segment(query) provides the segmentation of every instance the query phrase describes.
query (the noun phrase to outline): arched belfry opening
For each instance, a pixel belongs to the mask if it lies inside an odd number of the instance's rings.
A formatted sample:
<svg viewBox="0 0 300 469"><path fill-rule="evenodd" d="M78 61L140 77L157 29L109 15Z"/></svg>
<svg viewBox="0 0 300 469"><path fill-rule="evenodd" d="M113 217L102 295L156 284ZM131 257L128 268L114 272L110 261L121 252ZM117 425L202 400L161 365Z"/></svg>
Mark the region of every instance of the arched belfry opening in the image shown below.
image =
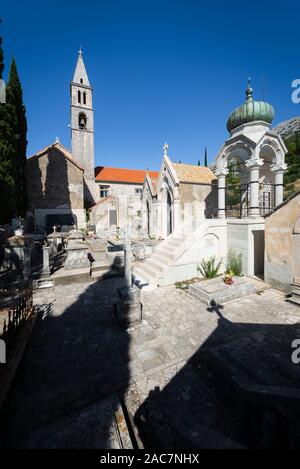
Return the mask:
<svg viewBox="0 0 300 469"><path fill-rule="evenodd" d="M78 125L79 129L84 130L86 130L87 124L87 118L85 114L83 113L79 113L78 120Z"/></svg>

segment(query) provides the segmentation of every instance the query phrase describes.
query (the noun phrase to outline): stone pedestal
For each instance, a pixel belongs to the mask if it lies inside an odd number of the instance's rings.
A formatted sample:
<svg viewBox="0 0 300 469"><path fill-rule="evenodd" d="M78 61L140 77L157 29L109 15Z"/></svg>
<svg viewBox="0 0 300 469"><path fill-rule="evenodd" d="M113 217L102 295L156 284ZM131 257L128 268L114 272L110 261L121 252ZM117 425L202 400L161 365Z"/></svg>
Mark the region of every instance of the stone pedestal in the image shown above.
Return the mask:
<svg viewBox="0 0 300 469"><path fill-rule="evenodd" d="M116 311L116 317L120 324L126 327L129 327L140 324L142 319L142 305L140 297L140 289L135 285L131 287L126 287L128 286L118 288L118 297L117 301L115 305Z"/></svg>
<svg viewBox="0 0 300 469"><path fill-rule="evenodd" d="M90 262L88 258L88 246L84 242L80 241L69 241L67 247L66 246L67 257L64 268L67 270L69 269L82 268L90 268Z"/></svg>
<svg viewBox="0 0 300 469"><path fill-rule="evenodd" d="M51 279L50 272L50 257L49 259L50 250L49 246L45 245L42 247L43 251L43 269L41 274L41 278L37 281L38 288L46 288L53 287L54 285Z"/></svg>

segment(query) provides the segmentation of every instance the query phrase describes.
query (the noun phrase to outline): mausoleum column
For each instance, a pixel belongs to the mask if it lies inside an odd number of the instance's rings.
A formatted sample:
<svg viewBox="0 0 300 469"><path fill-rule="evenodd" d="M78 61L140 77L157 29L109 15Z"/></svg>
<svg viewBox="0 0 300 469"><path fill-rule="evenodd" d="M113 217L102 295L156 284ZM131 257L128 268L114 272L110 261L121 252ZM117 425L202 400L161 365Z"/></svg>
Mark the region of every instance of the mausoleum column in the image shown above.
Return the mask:
<svg viewBox="0 0 300 469"><path fill-rule="evenodd" d="M271 167L271 171L275 172L274 173L274 178L275 198L275 208L283 202L283 179L284 171L286 170L287 166L284 162L283 164L276 164Z"/></svg>
<svg viewBox="0 0 300 469"><path fill-rule="evenodd" d="M226 200L225 196L226 186L226 175L228 174L228 170L226 167L222 167L215 170L215 175L217 176L218 180L218 218L225 218L226 216Z"/></svg>
<svg viewBox="0 0 300 469"><path fill-rule="evenodd" d="M259 217L260 213L259 204L259 168L263 165L264 161L258 157L255 157L245 161L245 166L249 169L250 175L249 187L250 193L249 216L254 217Z"/></svg>

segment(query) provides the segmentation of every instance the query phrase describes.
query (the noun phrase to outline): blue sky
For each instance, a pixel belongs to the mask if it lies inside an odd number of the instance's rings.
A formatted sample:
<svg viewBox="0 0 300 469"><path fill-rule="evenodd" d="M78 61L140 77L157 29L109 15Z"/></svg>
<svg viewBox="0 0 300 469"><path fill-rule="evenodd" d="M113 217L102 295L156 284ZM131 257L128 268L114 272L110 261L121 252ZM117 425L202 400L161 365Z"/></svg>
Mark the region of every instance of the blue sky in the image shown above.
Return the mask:
<svg viewBox="0 0 300 469"><path fill-rule="evenodd" d="M273 104L276 114L274 124L300 114L300 106L291 102L291 80L300 77L300 2L292 1L279 2L255 0L251 2L221 1L206 2L198 0L43 0L11 0L2 4L1 15L3 22L1 28L6 65L5 78L7 77L11 55L15 56L23 87L28 121L28 156L51 142L57 137L70 148L69 111L69 83L73 75L78 49L82 44L86 66L94 91L95 127L95 164L110 166L157 169L161 163L163 142L169 142L169 154L174 161L196 164L199 158L203 163L204 147L208 148L209 161L212 161L227 135L226 122L229 113L243 102L248 75L251 75L255 99L263 99L263 77L265 77L265 99Z"/></svg>

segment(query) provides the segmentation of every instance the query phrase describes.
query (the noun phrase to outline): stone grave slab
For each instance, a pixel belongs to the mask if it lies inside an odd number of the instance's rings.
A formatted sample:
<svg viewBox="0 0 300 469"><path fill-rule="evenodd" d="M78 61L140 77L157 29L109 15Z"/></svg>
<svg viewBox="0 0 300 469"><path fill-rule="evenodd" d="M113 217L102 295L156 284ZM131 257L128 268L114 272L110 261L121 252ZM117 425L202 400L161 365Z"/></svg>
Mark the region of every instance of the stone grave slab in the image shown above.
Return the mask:
<svg viewBox="0 0 300 469"><path fill-rule="evenodd" d="M251 280L245 277L233 277L234 283L231 285L224 284L223 277L217 277L217 278L200 281L189 286L189 293L194 297L206 304L210 305L212 301L216 302L218 305L229 301L247 296L255 293L256 291L255 287Z"/></svg>

